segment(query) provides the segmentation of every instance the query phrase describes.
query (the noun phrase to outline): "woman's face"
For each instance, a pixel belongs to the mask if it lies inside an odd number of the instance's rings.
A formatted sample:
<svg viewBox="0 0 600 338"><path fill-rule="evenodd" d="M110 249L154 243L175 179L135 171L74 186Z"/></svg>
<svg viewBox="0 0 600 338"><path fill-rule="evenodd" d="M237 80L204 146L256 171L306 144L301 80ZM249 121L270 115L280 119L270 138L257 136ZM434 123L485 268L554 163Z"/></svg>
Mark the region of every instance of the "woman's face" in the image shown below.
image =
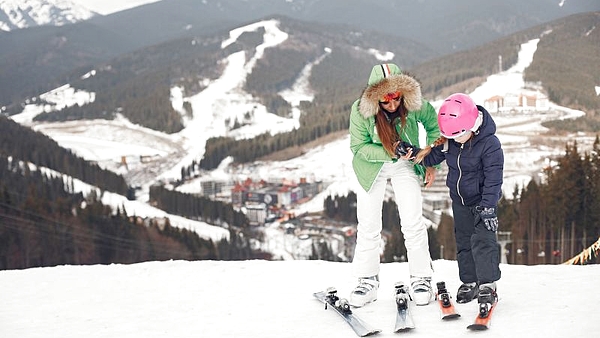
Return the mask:
<svg viewBox="0 0 600 338"><path fill-rule="evenodd" d="M401 103L401 95L398 91L397 93L390 93L386 95L383 99L379 101L381 107L389 113L393 113L397 110Z"/></svg>
<svg viewBox="0 0 600 338"><path fill-rule="evenodd" d="M389 113L391 113L395 112L398 108L400 104L400 100L399 99L397 100L393 100L386 102L388 103L383 102L379 102L381 103L381 107Z"/></svg>

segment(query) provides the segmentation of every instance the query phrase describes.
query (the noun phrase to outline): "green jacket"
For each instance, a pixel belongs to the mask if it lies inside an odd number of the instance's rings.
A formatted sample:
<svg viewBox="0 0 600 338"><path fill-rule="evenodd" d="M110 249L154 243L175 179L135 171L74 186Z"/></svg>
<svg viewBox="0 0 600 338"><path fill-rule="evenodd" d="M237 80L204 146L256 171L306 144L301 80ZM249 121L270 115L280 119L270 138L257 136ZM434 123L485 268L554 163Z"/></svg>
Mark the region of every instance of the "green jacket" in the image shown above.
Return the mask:
<svg viewBox="0 0 600 338"><path fill-rule="evenodd" d="M427 135L426 140L427 144L432 144L440 135L437 120L437 114L432 105L421 97L420 83L408 74L403 74L395 64L382 64L374 67L371 73L367 87L362 93L360 98L353 103L351 110L349 131L350 135L350 147L353 154L352 165L358 180L365 191L369 191L384 163L396 161L385 150L375 130L375 117L379 109L379 100L387 93L400 91L404 98L404 104L409 112L406 121L405 127L401 130L400 118L395 120L396 128L402 140L419 146L419 130L418 123L421 123ZM424 178L425 168L421 165L414 165L415 171L420 177Z"/></svg>

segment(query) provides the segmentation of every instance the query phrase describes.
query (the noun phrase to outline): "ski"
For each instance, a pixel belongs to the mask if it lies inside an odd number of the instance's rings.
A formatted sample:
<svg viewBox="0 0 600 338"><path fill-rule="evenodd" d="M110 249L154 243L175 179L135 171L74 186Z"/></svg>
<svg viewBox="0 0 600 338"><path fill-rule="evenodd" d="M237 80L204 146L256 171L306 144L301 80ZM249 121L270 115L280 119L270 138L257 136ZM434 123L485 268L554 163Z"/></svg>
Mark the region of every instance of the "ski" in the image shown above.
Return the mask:
<svg viewBox="0 0 600 338"><path fill-rule="evenodd" d="M378 334L381 330L371 328L355 314L353 313L347 300L343 298L339 298L337 295L337 289L331 287L324 291L317 292L312 295L326 305L324 309L331 308L342 317L351 327L358 336L363 337Z"/></svg>
<svg viewBox="0 0 600 338"><path fill-rule="evenodd" d="M475 330L477 331L482 330L486 330L490 327L491 323L492 315L497 303L497 299L492 303L479 303L479 312L473 324L470 324L467 328L471 330Z"/></svg>
<svg viewBox="0 0 600 338"><path fill-rule="evenodd" d="M408 292L408 288L403 282L399 282L395 284L395 298L397 310L396 319L394 330L395 333L407 331L414 329L415 327L410 310L410 297Z"/></svg>
<svg viewBox="0 0 600 338"><path fill-rule="evenodd" d="M459 318L460 314L458 313L450 295L446 288L445 282L441 281L436 284L437 287L436 300L440 308L441 319L444 320Z"/></svg>

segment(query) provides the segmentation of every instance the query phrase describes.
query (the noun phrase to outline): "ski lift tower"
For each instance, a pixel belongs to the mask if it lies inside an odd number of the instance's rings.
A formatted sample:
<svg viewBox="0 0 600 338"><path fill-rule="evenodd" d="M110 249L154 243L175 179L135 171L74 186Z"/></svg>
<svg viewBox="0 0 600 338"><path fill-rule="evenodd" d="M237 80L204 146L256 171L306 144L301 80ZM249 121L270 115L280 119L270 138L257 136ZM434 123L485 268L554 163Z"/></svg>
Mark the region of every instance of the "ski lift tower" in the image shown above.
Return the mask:
<svg viewBox="0 0 600 338"><path fill-rule="evenodd" d="M509 231L498 231L497 236L501 249L501 259L500 263L508 264L507 259L508 250L506 249L506 245L512 242L511 239L511 232Z"/></svg>

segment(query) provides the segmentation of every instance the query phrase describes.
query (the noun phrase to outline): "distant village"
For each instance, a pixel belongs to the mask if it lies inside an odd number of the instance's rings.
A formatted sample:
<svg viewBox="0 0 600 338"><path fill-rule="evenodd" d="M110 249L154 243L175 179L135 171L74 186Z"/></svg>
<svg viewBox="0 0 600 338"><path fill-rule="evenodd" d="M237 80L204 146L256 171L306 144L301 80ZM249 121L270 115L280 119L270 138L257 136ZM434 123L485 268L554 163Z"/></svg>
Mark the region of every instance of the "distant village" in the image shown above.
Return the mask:
<svg viewBox="0 0 600 338"><path fill-rule="evenodd" d="M248 178L242 181L226 180L216 180L204 181L200 183L201 189L200 194L205 197L230 203L244 211L249 220L251 225L260 226L276 221L286 221L302 215L295 215L293 211L295 206L309 201L326 188L327 184L321 181L315 181L311 182L304 178L300 178L297 182L290 179L286 179L274 181L254 180ZM433 186L423 190L423 214L436 225L439 221L442 210L448 207L447 189L444 178L448 169L442 164ZM386 193L389 197L393 197L393 191L390 184Z"/></svg>
<svg viewBox="0 0 600 338"><path fill-rule="evenodd" d="M253 180L249 178L243 181L207 181L201 182L201 194L206 197L226 201L231 203L235 206L244 209L251 225L263 225L274 220L284 218L292 218L295 216L290 210L293 205L300 204L308 201L323 190L323 181L308 182L305 178L300 178L298 182L285 179L279 182L268 182L264 180Z"/></svg>

